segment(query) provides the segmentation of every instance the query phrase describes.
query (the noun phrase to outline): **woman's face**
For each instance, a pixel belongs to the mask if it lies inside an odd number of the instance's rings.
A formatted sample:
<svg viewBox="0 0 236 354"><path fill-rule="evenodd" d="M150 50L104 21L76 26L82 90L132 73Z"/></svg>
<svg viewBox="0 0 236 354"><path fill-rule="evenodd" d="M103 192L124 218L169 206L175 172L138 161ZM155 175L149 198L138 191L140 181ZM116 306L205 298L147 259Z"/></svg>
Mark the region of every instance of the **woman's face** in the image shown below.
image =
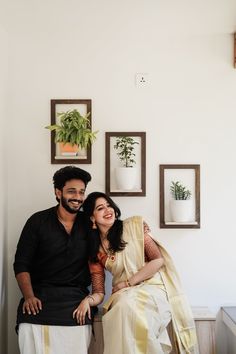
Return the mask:
<svg viewBox="0 0 236 354"><path fill-rule="evenodd" d="M94 222L95 221L99 229L100 227L109 229L113 224L115 220L115 212L106 199L102 197L101 197L96 200L94 209L93 214L91 217L92 222Z"/></svg>

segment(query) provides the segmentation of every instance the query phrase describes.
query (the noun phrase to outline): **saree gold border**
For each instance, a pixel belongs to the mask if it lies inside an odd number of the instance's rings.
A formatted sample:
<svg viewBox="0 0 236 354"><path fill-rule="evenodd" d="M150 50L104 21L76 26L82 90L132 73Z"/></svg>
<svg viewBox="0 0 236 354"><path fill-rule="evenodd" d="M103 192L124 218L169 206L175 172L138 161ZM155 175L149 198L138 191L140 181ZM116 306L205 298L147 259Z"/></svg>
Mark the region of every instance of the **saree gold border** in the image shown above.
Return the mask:
<svg viewBox="0 0 236 354"><path fill-rule="evenodd" d="M140 289L137 294L137 302L138 304L137 309L137 313L135 327L136 352L138 354L146 354L147 352L147 347L148 329L147 331L148 326L147 321L145 315L145 307L149 294L145 291L142 289Z"/></svg>
<svg viewBox="0 0 236 354"><path fill-rule="evenodd" d="M43 333L44 349L44 354L49 354L50 346L49 331L49 326L45 325L43 327Z"/></svg>

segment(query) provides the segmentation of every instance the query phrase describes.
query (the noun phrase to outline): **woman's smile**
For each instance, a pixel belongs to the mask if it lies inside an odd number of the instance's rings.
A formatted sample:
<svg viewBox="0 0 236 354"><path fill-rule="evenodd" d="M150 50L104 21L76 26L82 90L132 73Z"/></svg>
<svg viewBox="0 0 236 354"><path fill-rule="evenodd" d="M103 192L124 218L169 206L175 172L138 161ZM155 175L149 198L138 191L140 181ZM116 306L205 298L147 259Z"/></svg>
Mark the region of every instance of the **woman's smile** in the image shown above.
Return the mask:
<svg viewBox="0 0 236 354"><path fill-rule="evenodd" d="M110 213L103 216L105 217L103 218L108 219L113 217L113 213Z"/></svg>

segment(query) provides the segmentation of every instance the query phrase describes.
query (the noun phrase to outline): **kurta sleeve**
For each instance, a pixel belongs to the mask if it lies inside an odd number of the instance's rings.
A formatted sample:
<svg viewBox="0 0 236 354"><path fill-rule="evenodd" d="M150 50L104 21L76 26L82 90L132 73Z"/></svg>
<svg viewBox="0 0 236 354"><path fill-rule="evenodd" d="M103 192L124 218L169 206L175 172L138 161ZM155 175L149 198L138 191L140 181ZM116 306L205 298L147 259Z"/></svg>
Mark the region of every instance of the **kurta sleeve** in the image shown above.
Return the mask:
<svg viewBox="0 0 236 354"><path fill-rule="evenodd" d="M91 276L92 286L92 292L95 293L101 293L105 294L105 273L104 268L101 263L98 262L96 263L89 262L89 267Z"/></svg>
<svg viewBox="0 0 236 354"><path fill-rule="evenodd" d="M38 244L39 240L38 239L38 232L37 234L38 225L36 221L35 223L35 217L33 216L29 218L25 225L23 229L18 243L17 246L15 257L14 266L13 264L15 275L16 275L21 272L29 272L30 274L32 264Z"/></svg>

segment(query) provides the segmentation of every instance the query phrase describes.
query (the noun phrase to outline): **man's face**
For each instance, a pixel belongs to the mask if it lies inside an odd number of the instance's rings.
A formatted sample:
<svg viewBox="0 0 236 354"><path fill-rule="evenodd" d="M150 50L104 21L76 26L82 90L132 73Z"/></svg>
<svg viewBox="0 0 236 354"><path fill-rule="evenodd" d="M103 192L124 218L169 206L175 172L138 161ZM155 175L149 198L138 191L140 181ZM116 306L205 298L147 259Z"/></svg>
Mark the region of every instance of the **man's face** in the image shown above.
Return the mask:
<svg viewBox="0 0 236 354"><path fill-rule="evenodd" d="M83 181L82 180L72 179L74 180L67 181L65 185L62 190L56 189L55 192L57 197L60 201L60 205L67 211L72 214L77 213L82 205L85 198L85 185Z"/></svg>

